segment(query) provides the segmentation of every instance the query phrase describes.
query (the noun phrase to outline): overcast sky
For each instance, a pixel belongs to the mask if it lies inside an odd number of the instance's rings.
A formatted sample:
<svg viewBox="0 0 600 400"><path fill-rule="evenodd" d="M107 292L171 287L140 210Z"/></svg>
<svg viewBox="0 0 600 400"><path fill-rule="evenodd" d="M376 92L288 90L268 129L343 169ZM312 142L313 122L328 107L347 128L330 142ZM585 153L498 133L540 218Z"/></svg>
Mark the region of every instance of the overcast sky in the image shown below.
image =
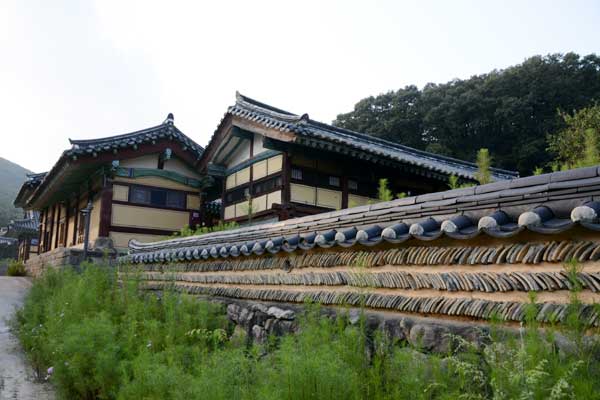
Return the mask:
<svg viewBox="0 0 600 400"><path fill-rule="evenodd" d="M188 1L54 1L0 0L0 112L2 116L0 155L38 173L49 169L68 145L68 138L94 138L128 132L158 124L172 111L177 127L200 144L205 146L228 106L234 103L236 90L253 98L296 113L309 113L311 118L330 123L338 113L350 111L359 99L411 84L439 83L513 65L532 55L572 51L582 54L600 53L600 1L366 1Z"/></svg>

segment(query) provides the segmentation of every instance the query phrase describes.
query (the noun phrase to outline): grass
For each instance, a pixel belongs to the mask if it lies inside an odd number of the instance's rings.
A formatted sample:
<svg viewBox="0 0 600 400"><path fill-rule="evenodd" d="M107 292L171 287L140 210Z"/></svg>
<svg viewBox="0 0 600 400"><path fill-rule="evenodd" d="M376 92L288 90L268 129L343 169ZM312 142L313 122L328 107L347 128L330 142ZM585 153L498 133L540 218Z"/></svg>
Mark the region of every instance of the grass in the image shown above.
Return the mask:
<svg viewBox="0 0 600 400"><path fill-rule="evenodd" d="M7 271L7 275L10 276L26 276L26 270L25 266L22 262L14 260L10 260L8 263Z"/></svg>
<svg viewBox="0 0 600 400"><path fill-rule="evenodd" d="M107 268L85 266L81 273L51 270L35 282L22 310L17 313L14 324L25 350L41 377L48 375L63 399L432 399L600 399L600 365L583 340L575 340L570 352L560 351L553 343L558 327L540 331L532 317L519 335L500 337L504 331L494 329L490 344L483 350L454 337L461 350L442 355L422 354L402 343L393 343L379 332L368 334L363 317L357 325L350 325L344 316L334 319L320 317L318 305L307 305L308 312L301 317L299 333L277 339L271 338L264 346L249 346L242 340L231 340L233 328L221 306L182 295L166 293L159 298L156 294L140 291L134 277L119 283L115 272ZM574 320L567 332L580 339L582 328Z"/></svg>

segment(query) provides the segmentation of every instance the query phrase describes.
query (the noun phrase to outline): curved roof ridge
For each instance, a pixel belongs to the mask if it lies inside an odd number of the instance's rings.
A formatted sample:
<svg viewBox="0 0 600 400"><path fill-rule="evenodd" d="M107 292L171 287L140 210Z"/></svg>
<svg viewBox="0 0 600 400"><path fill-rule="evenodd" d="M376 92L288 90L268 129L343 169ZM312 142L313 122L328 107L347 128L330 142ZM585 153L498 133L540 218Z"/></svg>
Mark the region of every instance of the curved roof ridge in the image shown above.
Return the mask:
<svg viewBox="0 0 600 400"><path fill-rule="evenodd" d="M345 128L309 119L309 123L317 125L323 129L331 130L337 133L343 133L352 136L357 136L364 139L400 149L410 153L415 153L422 156L429 156L436 159L440 159L451 162L454 162L460 165L469 165L477 168L477 164L473 162L464 160L419 149L408 146L382 138L365 133L359 132ZM495 167L491 167L490 170L504 173L516 176L514 171L504 169Z"/></svg>
<svg viewBox="0 0 600 400"><path fill-rule="evenodd" d="M347 143L357 147L370 146L382 146L383 150L400 152L412 157L423 158L436 162L446 163L448 167L462 168L468 171L471 176L477 167L475 163L418 149L384 139L365 133L359 132L318 121L309 118L308 114L298 115L269 105L250 98L237 92L235 105L229 108L230 113L237 107L259 114L267 118L277 119L292 125L293 130L303 133L309 133L318 136L326 133L337 136L341 139L354 140L363 143ZM489 169L495 178L504 179L517 177L519 172L493 167ZM322 137L324 139L335 140L335 138ZM393 153L386 156L394 157ZM465 175L458 171L458 175Z"/></svg>
<svg viewBox="0 0 600 400"><path fill-rule="evenodd" d="M157 130L168 125L164 124L161 124L152 127L136 131L120 134L98 138L86 139L74 139L68 138L70 144L78 145L83 144L94 144L122 139L141 134L145 133L149 133Z"/></svg>
<svg viewBox="0 0 600 400"><path fill-rule="evenodd" d="M247 103L251 105L271 111L289 116L299 117L298 115L285 110L281 109L275 107L262 102L256 100L242 94L236 91L236 104L241 103Z"/></svg>

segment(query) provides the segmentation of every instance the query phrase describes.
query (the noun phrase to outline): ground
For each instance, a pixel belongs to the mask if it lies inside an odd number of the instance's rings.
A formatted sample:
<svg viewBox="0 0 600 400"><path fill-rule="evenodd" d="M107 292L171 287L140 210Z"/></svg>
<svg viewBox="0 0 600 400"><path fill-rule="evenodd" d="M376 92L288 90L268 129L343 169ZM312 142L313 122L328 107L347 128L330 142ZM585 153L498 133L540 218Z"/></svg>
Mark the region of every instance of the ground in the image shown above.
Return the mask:
<svg viewBox="0 0 600 400"><path fill-rule="evenodd" d="M28 363L16 337L10 332L7 320L12 316L16 307L21 305L25 296L31 285L31 281L27 278L0 276L0 400L12 399L17 400L27 400L31 399L40 400L54 399L51 386L47 383L41 383L36 381L33 371Z"/></svg>

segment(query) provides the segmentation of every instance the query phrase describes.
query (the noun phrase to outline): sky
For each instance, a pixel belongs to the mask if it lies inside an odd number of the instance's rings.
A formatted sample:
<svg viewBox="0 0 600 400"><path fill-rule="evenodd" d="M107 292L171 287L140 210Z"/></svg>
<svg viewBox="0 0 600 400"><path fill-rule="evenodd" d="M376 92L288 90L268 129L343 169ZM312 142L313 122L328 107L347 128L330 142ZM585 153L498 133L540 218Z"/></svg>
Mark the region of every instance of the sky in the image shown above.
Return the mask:
<svg viewBox="0 0 600 400"><path fill-rule="evenodd" d="M0 113L2 117L0 155L35 172L47 171L69 145L68 139L96 138L130 132L159 124L172 111L177 127L204 147L229 106L235 102L235 90L260 101L328 123L340 113L351 111L360 99L413 84L420 87L430 82L440 83L514 65L533 55L573 51L580 54L600 53L600 1L457 1L257 1L150 1L105 0L91 1L0 0Z"/></svg>

